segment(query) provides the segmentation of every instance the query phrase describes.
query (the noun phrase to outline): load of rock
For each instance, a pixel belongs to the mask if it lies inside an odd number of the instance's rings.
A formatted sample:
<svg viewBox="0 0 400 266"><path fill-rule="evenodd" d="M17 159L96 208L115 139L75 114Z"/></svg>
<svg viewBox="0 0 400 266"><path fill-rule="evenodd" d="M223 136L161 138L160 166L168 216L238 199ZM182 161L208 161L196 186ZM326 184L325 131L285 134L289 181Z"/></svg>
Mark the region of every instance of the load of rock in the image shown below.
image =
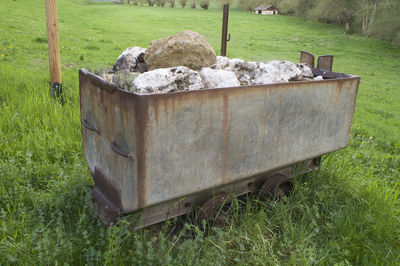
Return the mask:
<svg viewBox="0 0 400 266"><path fill-rule="evenodd" d="M320 81L322 77L314 77L311 69L306 64L297 64L287 61L253 62L247 62L241 59L230 59L226 57L216 56L211 46L206 41L204 37L196 32L184 31L168 38L152 41L149 48L133 47L127 48L118 58L111 71L102 73L101 77L116 84L122 89L133 91L140 94L164 93L193 90L267 84L316 79Z"/></svg>

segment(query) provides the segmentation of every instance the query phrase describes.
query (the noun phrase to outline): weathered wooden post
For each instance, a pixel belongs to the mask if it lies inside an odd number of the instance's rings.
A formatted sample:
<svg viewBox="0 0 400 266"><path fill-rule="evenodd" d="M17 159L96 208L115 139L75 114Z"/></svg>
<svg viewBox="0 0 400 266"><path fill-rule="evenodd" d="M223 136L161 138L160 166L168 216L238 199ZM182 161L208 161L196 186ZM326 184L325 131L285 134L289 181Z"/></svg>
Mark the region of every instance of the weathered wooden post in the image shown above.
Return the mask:
<svg viewBox="0 0 400 266"><path fill-rule="evenodd" d="M229 4L224 4L223 9L223 17L222 30L221 49L221 56L226 56L226 53L227 41L229 41L228 36L227 38L228 32L228 22L229 8Z"/></svg>
<svg viewBox="0 0 400 266"><path fill-rule="evenodd" d="M49 58L50 80L50 85L51 93L57 98L61 96L62 90L61 70L60 55L59 46L58 27L56 1L57 0L45 0L46 20L47 31L48 53Z"/></svg>

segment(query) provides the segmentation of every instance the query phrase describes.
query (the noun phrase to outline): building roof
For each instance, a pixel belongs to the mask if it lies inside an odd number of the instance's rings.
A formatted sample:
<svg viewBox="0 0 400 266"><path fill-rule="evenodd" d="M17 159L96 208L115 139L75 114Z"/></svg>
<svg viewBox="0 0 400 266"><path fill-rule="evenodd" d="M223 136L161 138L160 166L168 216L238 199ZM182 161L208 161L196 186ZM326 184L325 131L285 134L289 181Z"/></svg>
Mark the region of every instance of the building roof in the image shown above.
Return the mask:
<svg viewBox="0 0 400 266"><path fill-rule="evenodd" d="M266 10L271 8L276 9L273 5L261 5L253 10L257 11L261 11Z"/></svg>

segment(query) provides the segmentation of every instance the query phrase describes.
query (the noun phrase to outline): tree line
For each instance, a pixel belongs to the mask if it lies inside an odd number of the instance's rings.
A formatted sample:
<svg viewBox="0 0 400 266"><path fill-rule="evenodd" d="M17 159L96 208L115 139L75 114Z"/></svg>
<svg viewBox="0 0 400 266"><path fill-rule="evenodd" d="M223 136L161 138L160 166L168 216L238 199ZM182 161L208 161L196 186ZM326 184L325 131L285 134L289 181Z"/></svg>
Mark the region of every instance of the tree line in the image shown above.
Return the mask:
<svg viewBox="0 0 400 266"><path fill-rule="evenodd" d="M169 6L169 7L173 8L178 5L179 5L183 8L189 7L192 8L197 8L197 6L199 6L207 11L211 3L211 1L209 0L120 0L121 3L126 3L136 5L141 5L165 7Z"/></svg>
<svg viewBox="0 0 400 266"><path fill-rule="evenodd" d="M281 13L305 17L324 22L340 24L344 26L347 32L354 32L361 33L366 36L371 36L383 39L391 40L400 45L400 0L271 0L276 5ZM257 6L258 2L253 5Z"/></svg>
<svg viewBox="0 0 400 266"><path fill-rule="evenodd" d="M199 7L208 10L211 4L214 4L222 8L224 4L234 5L238 0L120 0L120 2L124 4L125 3L144 6L145 5L150 6L169 7L173 8L178 5L183 8L188 8L186 7L195 8Z"/></svg>
<svg viewBox="0 0 400 266"><path fill-rule="evenodd" d="M340 24L344 26L346 32L351 32L360 33L366 36L370 36L393 41L400 46L400 0L119 0L124 3L139 5L157 6L164 7L168 6L172 8L179 5L183 8L189 7L194 8L200 7L206 10L213 4L221 7L225 4L233 5L244 11L253 12L256 7L262 4L272 4L278 8L280 14L297 16L310 18L314 20L330 23Z"/></svg>

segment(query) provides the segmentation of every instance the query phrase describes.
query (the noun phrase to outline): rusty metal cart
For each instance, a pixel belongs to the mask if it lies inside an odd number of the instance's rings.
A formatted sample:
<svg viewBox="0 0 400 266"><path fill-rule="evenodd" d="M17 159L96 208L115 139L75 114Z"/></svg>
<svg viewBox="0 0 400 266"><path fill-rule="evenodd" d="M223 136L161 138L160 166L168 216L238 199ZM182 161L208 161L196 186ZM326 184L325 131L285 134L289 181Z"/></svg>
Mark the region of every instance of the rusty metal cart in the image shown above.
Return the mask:
<svg viewBox="0 0 400 266"><path fill-rule="evenodd" d="M360 77L329 71L334 57L320 57L319 68L313 68L315 75L322 75L326 79L264 85L209 89L162 94L141 95L120 89L115 85L85 70L80 69L80 105L84 153L95 182L93 196L103 222L109 224L119 216L133 212L137 214L136 228L150 225L188 212L194 205L207 207L216 195L238 195L259 190L270 190L278 186L284 187L289 182L293 171L304 172L318 165L320 155L347 147ZM302 52L301 61L313 64L313 55Z"/></svg>

